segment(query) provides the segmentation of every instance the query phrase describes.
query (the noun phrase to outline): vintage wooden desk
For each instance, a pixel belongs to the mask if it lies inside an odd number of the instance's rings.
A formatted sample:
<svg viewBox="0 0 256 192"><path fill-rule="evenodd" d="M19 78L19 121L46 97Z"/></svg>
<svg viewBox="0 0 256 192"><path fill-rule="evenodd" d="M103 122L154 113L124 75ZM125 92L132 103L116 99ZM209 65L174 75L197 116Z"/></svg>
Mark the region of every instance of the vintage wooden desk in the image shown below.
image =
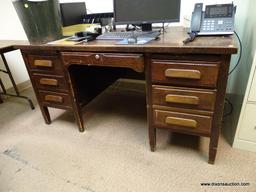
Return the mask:
<svg viewBox="0 0 256 192"><path fill-rule="evenodd" d="M15 47L21 49L44 119L47 124L51 123L48 107L58 108L73 111L80 131L84 131L84 126L81 109L83 104L87 103L117 79L127 74L127 72L135 71L145 76L146 84L146 90L149 139L151 151L155 151L156 143L156 128L168 129L171 131L207 137L210 137L209 154L209 163L213 164L215 160L222 119L226 87L231 54L237 53L236 43L234 37L202 37L198 38L193 42L184 46L182 42L187 36L186 30L182 28L174 28L163 35L157 40L145 45L115 45L115 41L95 41L79 45L70 46L64 45L16 45Z"/></svg>

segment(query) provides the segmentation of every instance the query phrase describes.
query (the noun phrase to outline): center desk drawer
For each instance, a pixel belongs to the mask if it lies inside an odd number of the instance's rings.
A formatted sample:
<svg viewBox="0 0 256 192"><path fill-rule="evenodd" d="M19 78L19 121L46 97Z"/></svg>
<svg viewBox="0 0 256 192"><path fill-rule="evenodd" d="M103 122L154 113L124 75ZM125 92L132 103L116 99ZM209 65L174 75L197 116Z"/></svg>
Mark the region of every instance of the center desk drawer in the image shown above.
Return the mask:
<svg viewBox="0 0 256 192"><path fill-rule="evenodd" d="M168 111L159 110L155 109L154 112L154 124L156 127L170 129L174 131L181 132L199 134L201 134L209 137L211 128L212 121L212 117L210 116L196 115L192 114L180 113Z"/></svg>
<svg viewBox="0 0 256 192"><path fill-rule="evenodd" d="M38 92L40 100L44 105L52 107L63 108L71 108L72 104L71 103L71 99L69 95L64 93L58 93L47 91L40 91Z"/></svg>
<svg viewBox="0 0 256 192"><path fill-rule="evenodd" d="M50 73L55 74L63 74L63 68L61 64L61 62L58 56L51 56L33 55L28 55L28 59L30 70L34 71L38 71L45 72L48 74Z"/></svg>
<svg viewBox="0 0 256 192"><path fill-rule="evenodd" d="M152 97L154 106L155 105L160 105L174 107L179 107L196 109L213 111L214 109L216 97L216 91L212 91L201 89L194 89L173 87L163 86L159 86L153 85L153 89Z"/></svg>
<svg viewBox="0 0 256 192"><path fill-rule="evenodd" d="M196 62L195 63L191 62L190 63L186 62L153 60L152 63L152 81L155 83L164 83L174 85L186 86L199 87L203 87L214 88L216 87L219 71L219 63Z"/></svg>
<svg viewBox="0 0 256 192"><path fill-rule="evenodd" d="M36 84L36 87L39 89L41 89L53 91L57 91L68 92L68 87L67 82L64 76L50 75L37 74L33 74L33 78Z"/></svg>
<svg viewBox="0 0 256 192"><path fill-rule="evenodd" d="M143 72L144 70L144 59L143 54L133 54L113 53L100 53L80 52L63 52L61 53L63 62L65 65L76 64L92 65L99 66L123 67L130 68L131 68L138 72Z"/></svg>

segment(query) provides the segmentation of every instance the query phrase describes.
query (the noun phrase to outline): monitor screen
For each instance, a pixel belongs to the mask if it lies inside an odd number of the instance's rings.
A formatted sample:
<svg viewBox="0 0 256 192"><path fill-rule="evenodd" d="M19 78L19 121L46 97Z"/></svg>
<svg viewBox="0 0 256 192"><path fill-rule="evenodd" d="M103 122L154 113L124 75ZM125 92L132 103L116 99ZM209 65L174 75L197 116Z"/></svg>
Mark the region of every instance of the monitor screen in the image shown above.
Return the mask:
<svg viewBox="0 0 256 192"><path fill-rule="evenodd" d="M86 7L85 2L79 2L77 3L64 3L60 4L61 15L62 17L62 22L64 27L67 26L78 24L82 24L84 19L85 19L86 13Z"/></svg>
<svg viewBox="0 0 256 192"><path fill-rule="evenodd" d="M181 0L114 0L114 4L115 22L117 24L136 24L151 23L174 22L179 22L180 18L180 6Z"/></svg>

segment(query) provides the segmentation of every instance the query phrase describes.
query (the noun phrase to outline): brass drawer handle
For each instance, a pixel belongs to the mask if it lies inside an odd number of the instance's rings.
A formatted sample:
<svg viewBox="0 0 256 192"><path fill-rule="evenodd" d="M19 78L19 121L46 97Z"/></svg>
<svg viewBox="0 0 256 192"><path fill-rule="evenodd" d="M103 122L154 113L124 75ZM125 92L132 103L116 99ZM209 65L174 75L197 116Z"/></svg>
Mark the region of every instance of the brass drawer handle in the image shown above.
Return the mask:
<svg viewBox="0 0 256 192"><path fill-rule="evenodd" d="M197 127L197 121L190 119L181 118L175 117L166 117L165 122L165 123L169 125L182 126L186 127L195 128Z"/></svg>
<svg viewBox="0 0 256 192"><path fill-rule="evenodd" d="M53 64L51 60L35 60L34 63L35 66L40 67L46 67L50 68L53 67Z"/></svg>
<svg viewBox="0 0 256 192"><path fill-rule="evenodd" d="M41 85L57 86L58 86L58 80L56 79L45 78L41 78L39 81Z"/></svg>
<svg viewBox="0 0 256 192"><path fill-rule="evenodd" d="M54 102L59 103L63 103L63 97L59 96L51 95L46 95L45 97L45 101Z"/></svg>
<svg viewBox="0 0 256 192"><path fill-rule="evenodd" d="M191 96L179 95L168 94L167 96L166 94L165 100L166 102L171 103L185 104L198 105L199 103L199 97L195 96Z"/></svg>
<svg viewBox="0 0 256 192"><path fill-rule="evenodd" d="M201 72L197 70L193 70L177 69L166 69L165 74L166 77L174 78L178 78L193 79L200 79L201 77Z"/></svg>

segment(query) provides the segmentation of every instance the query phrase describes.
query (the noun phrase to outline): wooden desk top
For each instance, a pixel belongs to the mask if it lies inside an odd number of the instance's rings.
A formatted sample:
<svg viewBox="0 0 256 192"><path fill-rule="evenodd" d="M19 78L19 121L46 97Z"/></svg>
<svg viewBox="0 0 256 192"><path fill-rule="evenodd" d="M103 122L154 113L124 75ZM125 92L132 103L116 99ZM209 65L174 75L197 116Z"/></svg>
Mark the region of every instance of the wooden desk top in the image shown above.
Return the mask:
<svg viewBox="0 0 256 192"><path fill-rule="evenodd" d="M17 49L18 48L16 48L12 45L29 45L29 42L24 40L0 40L0 53L3 53Z"/></svg>
<svg viewBox="0 0 256 192"><path fill-rule="evenodd" d="M116 41L111 41L109 40L105 41L101 40L97 40L82 44L76 45L50 45L46 44L42 45L33 45L15 43L14 48L25 50L37 50L70 51L82 51L105 52L123 52L154 53L182 53L205 54L233 54L237 53L237 48L236 41L234 36L216 36L202 37L198 37L192 42L184 45L182 41L188 37L187 33L187 29L180 27L173 27L168 29L166 33L161 35L160 38L147 44L143 45L116 45Z"/></svg>

